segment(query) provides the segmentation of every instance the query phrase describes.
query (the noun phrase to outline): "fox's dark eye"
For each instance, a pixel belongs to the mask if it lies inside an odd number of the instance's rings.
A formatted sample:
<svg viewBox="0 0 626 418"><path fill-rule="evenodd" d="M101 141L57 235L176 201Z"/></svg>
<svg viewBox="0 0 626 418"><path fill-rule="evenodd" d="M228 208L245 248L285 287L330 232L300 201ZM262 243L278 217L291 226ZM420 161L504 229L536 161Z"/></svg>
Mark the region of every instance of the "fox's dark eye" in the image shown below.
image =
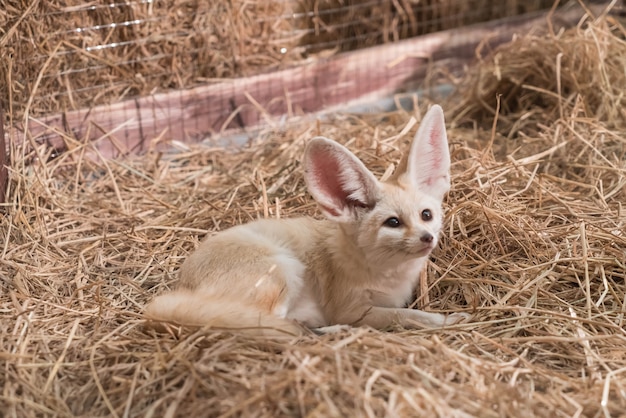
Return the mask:
<svg viewBox="0 0 626 418"><path fill-rule="evenodd" d="M388 227L395 228L400 227L402 224L398 217L389 217L384 223L384 225Z"/></svg>
<svg viewBox="0 0 626 418"><path fill-rule="evenodd" d="M424 209L421 213L421 217L423 221L428 221L432 220L432 212L428 209Z"/></svg>

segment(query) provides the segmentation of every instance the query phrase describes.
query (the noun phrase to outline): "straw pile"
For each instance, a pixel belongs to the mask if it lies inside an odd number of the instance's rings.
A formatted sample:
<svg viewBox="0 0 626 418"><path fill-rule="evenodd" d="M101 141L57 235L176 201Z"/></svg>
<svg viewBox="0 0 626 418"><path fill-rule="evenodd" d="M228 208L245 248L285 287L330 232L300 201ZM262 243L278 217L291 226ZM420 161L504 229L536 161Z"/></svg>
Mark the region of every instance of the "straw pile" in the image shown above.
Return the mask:
<svg viewBox="0 0 626 418"><path fill-rule="evenodd" d="M199 84L233 77L251 75L300 62L311 54L322 51L326 54L360 48L411 36L549 7L554 0L510 0L498 6L487 0L460 1L456 0L403 1L383 0L237 0L227 1L169 0L139 0L124 2L100 0L90 2L6 0L0 10L0 79L8 88L0 90L0 104L19 123L25 112L33 116L91 107L172 89L190 88Z"/></svg>
<svg viewBox="0 0 626 418"><path fill-rule="evenodd" d="M15 150L8 203L0 223L0 334L0 357L5 361L0 379L0 408L6 416L362 416L471 416L492 417L617 416L626 410L626 370L624 321L626 286L626 134L623 90L624 28L608 19L557 36L529 37L502 48L461 82L461 86L480 86L453 98L463 106L449 113L453 189L447 200L446 228L428 269L429 289L415 304L431 310L464 311L473 314L472 322L447 329L383 332L366 329L289 341L260 341L223 332L183 329L170 335L143 331L139 313L153 295L171 287L183 258L208 233L264 216L291 216L316 213L304 189L299 161L305 140L320 133L348 144L379 176L396 160L412 135L400 135L411 115L401 112L368 116L338 115L331 120L267 129L255 143L234 154L219 146L187 149L181 146L171 152L121 160L92 161L82 157L87 149L81 146L50 160L44 150ZM498 123L494 123L493 91L502 95ZM540 73L520 57L536 57L545 65ZM560 67L553 64L556 50L562 53Z"/></svg>

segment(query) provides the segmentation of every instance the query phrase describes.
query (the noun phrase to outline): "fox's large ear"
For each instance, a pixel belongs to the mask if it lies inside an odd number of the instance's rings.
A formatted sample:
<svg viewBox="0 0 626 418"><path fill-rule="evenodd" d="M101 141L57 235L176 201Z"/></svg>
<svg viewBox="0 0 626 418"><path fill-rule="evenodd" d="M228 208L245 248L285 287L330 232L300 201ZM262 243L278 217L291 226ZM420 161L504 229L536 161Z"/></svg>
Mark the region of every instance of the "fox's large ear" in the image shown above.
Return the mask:
<svg viewBox="0 0 626 418"><path fill-rule="evenodd" d="M353 220L356 208L373 208L379 198L380 188L377 180L358 158L342 145L323 137L316 137L307 144L303 161L305 181L309 192L317 202L323 212L328 218L341 222Z"/></svg>
<svg viewBox="0 0 626 418"><path fill-rule="evenodd" d="M412 143L405 167L406 172L400 173L399 178L402 182L406 182L415 188L440 200L450 188L450 158L443 111L439 105L433 105L423 118L416 135Z"/></svg>

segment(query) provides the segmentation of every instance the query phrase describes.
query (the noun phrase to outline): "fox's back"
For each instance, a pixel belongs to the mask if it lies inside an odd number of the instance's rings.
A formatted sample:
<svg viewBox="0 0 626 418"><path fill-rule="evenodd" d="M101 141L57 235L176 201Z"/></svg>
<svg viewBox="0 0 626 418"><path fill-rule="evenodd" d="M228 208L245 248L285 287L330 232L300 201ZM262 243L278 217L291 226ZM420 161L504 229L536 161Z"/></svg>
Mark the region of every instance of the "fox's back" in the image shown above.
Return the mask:
<svg viewBox="0 0 626 418"><path fill-rule="evenodd" d="M306 218L295 218L293 219L263 219L226 229L206 238L200 245L197 250L188 257L181 268L180 275L180 286L185 288L192 289L209 285L219 284L223 281L231 282L242 277L256 279L267 272L257 270L259 266L256 262L260 259L278 254L290 254L297 259L302 259L314 244L316 238L313 233L315 224L324 222Z"/></svg>

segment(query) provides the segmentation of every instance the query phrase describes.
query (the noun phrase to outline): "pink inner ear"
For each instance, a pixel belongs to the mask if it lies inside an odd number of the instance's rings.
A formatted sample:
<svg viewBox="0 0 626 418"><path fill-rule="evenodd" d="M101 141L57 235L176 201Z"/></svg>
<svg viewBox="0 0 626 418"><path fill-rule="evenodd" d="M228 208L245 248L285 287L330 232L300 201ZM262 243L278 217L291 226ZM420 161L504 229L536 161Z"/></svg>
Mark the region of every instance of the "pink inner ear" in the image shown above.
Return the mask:
<svg viewBox="0 0 626 418"><path fill-rule="evenodd" d="M449 181L450 159L445 125L442 109L438 106L432 108L425 116L412 143L406 171L407 180L424 192L438 197L446 192L449 187Z"/></svg>
<svg viewBox="0 0 626 418"><path fill-rule="evenodd" d="M432 169L433 168L440 168L443 164L443 158L441 144L441 139L445 133L444 131L445 127L438 124L435 124L429 128L428 143L431 150L429 154Z"/></svg>
<svg viewBox="0 0 626 418"><path fill-rule="evenodd" d="M311 154L311 159L313 163L312 172L315 183L319 191L333 200L338 207L344 207L348 200L349 192L343 188L338 175L341 169L338 159L330 153L316 151ZM324 205L324 209L335 215L339 215L335 208L330 208Z"/></svg>

